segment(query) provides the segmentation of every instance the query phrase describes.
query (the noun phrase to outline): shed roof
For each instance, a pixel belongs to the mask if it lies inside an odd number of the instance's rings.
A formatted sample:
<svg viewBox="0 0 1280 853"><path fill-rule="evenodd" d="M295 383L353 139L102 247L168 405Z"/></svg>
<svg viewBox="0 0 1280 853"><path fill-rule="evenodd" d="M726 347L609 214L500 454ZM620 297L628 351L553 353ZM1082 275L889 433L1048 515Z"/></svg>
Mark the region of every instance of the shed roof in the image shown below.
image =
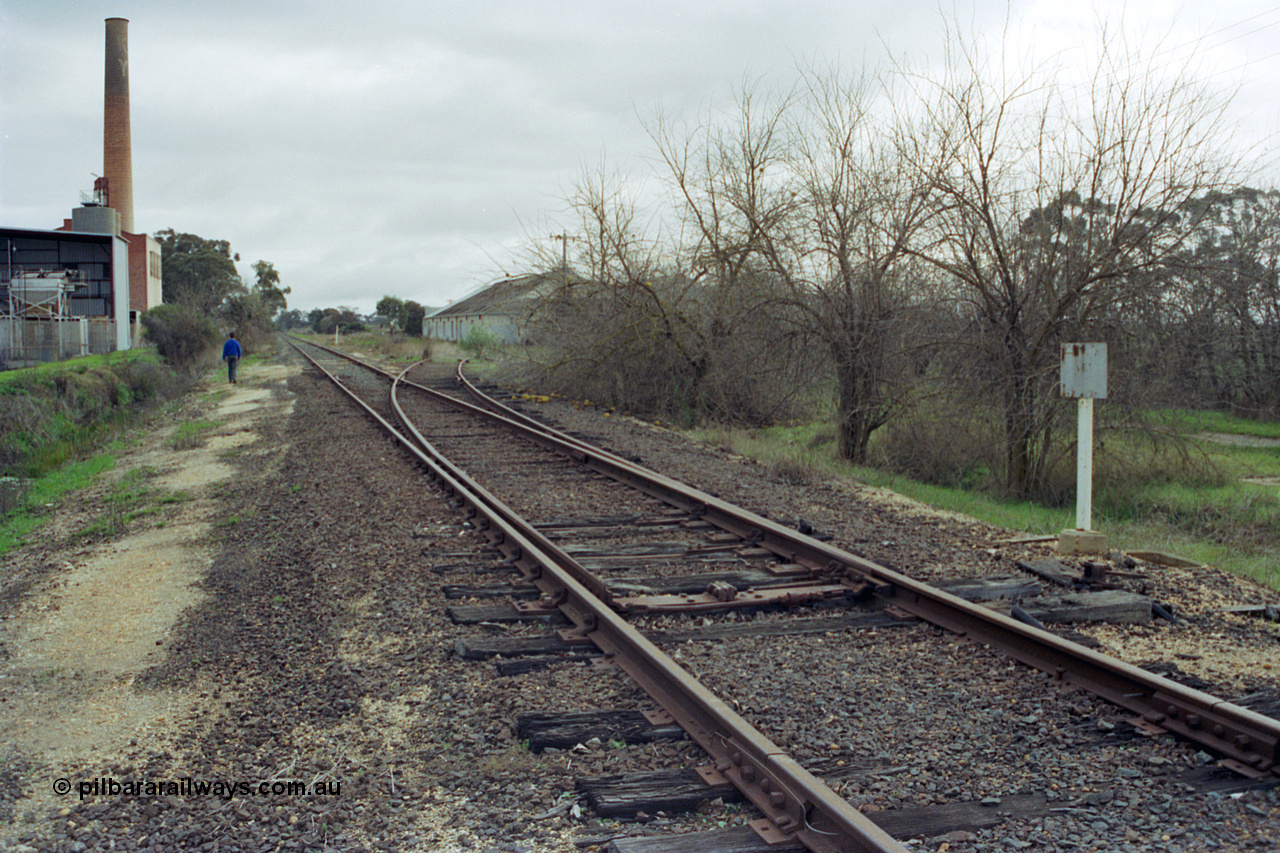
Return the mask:
<svg viewBox="0 0 1280 853"><path fill-rule="evenodd" d="M473 315L512 314L519 304L540 295L549 285L561 283L565 274L561 269L549 272L530 273L498 280L457 301L430 314L429 317L444 317L454 315ZM568 275L576 277L571 271Z"/></svg>

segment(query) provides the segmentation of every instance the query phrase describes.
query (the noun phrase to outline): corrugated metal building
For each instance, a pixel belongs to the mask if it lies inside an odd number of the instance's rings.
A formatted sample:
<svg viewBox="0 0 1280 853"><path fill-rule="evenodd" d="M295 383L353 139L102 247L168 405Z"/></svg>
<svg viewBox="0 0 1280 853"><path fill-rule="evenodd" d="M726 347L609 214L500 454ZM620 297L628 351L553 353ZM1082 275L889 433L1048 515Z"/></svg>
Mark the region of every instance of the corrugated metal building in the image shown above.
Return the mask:
<svg viewBox="0 0 1280 853"><path fill-rule="evenodd" d="M530 303L564 283L566 275L574 274L558 270L552 272L528 274L499 280L425 317L423 323L424 337L455 342L462 341L473 328L480 327L492 332L499 342L506 344L519 342L523 337L520 326L522 319L527 315Z"/></svg>
<svg viewBox="0 0 1280 853"><path fill-rule="evenodd" d="M20 318L9 318L9 287L14 276L24 272L52 272L69 274L76 286L66 297L66 312L70 317L86 318L93 323L110 325L110 332L95 331L91 338L97 342L94 351L130 348L134 338L129 309L129 243L122 237L106 234L0 228L0 249L5 253L0 259L0 313L6 316L5 331L0 331L0 359L9 365L25 359L15 351L23 337L9 328Z"/></svg>

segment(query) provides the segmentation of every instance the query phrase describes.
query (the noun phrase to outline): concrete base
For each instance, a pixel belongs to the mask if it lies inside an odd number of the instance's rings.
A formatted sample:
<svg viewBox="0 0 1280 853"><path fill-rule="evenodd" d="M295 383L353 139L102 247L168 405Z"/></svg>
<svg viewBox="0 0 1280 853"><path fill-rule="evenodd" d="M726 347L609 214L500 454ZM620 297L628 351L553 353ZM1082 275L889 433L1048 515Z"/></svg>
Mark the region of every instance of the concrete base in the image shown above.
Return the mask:
<svg viewBox="0 0 1280 853"><path fill-rule="evenodd" d="M1105 534L1088 530L1072 529L1070 530L1063 530L1059 536L1057 549L1060 554L1079 554L1100 555L1108 553L1108 548Z"/></svg>

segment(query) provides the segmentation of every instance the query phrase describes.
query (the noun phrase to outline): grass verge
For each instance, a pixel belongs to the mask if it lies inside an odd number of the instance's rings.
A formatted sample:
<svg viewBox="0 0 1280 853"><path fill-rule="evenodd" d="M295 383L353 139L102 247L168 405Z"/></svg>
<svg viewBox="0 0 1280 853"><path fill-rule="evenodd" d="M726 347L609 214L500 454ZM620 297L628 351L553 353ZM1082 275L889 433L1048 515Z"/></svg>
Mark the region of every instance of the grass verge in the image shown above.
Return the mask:
<svg viewBox="0 0 1280 853"><path fill-rule="evenodd" d="M28 535L42 523L46 510L65 495L89 485L97 476L114 467L117 458L112 452L98 454L57 468L32 481L30 489L17 507L0 521L0 556L24 544Z"/></svg>
<svg viewBox="0 0 1280 853"><path fill-rule="evenodd" d="M0 515L0 555L24 544L45 518L48 508L66 495L90 484L96 477L115 466L117 457L137 439L123 438L145 413L163 406L167 412L177 412L175 400L189 392L195 375L161 365L153 349L140 349L42 365L0 374L0 471L21 487L5 494L5 512ZM139 497L120 494L108 501L108 512L92 526L89 535L118 533L140 507L132 505ZM136 478L126 475L125 483Z"/></svg>
<svg viewBox="0 0 1280 853"><path fill-rule="evenodd" d="M1221 475L1214 484L1165 481L1137 485L1126 492L1123 500L1111 505L1094 501L1094 528L1106 533L1114 548L1169 551L1253 579L1280 591L1280 487L1241 482L1241 477L1280 475L1280 448L1263 448L1204 442L1199 448ZM834 440L821 426L807 425L750 430L713 427L690 431L694 440L724 448L766 464L780 479L800 485L829 477L846 478L866 485L885 488L940 510L963 514L1004 528L1033 535L1054 535L1075 525L1074 508L1048 507L1028 501L1004 500L981 492L926 483L873 468L853 466L837 457ZM1214 417L1215 433L1260 426L1254 422ZM1197 432L1204 431L1204 420L1190 420Z"/></svg>

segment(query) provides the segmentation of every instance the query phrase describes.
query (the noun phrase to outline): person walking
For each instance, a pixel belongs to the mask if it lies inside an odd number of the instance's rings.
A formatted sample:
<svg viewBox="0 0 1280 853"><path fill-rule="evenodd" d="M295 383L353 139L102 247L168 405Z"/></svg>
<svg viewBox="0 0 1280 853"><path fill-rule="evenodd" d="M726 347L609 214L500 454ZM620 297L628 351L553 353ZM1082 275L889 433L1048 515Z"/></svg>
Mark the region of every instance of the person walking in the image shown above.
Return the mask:
<svg viewBox="0 0 1280 853"><path fill-rule="evenodd" d="M222 360L227 362L229 379L230 383L237 383L237 364L242 355L242 349L233 331L224 345L222 352Z"/></svg>

